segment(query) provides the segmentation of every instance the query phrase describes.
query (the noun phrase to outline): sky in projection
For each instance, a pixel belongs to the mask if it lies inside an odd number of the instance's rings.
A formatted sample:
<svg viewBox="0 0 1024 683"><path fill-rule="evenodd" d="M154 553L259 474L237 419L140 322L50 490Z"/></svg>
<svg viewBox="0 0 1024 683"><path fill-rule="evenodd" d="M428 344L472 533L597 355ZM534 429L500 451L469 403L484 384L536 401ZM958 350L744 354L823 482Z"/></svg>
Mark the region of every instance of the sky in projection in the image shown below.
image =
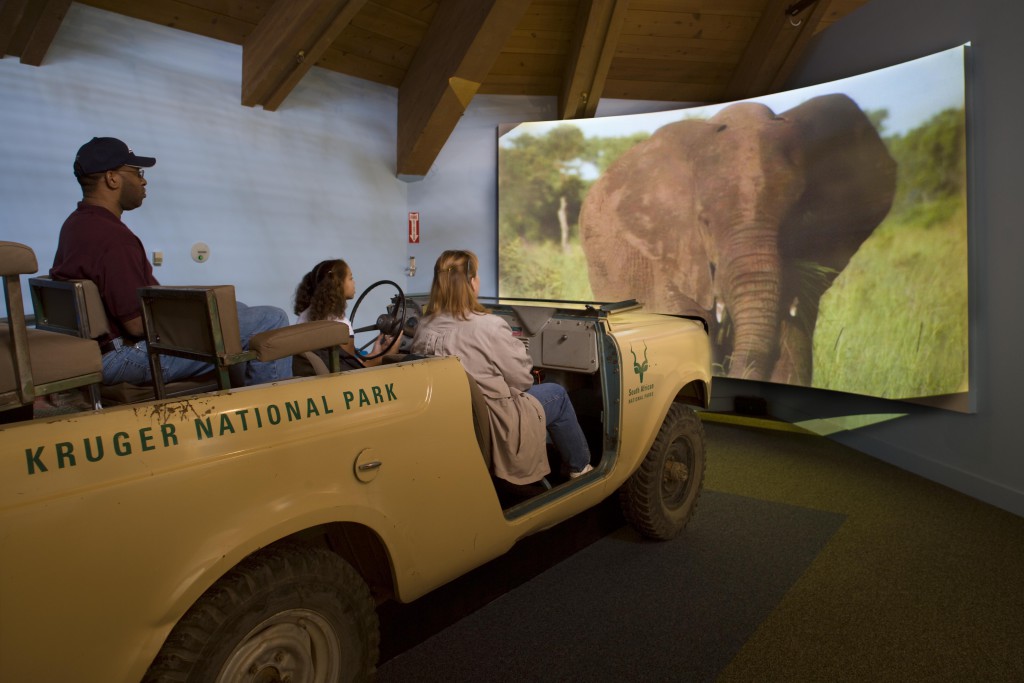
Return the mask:
<svg viewBox="0 0 1024 683"><path fill-rule="evenodd" d="M882 135L905 134L945 109L964 107L964 51L968 44L892 67L823 84L756 98L748 100L763 103L777 113L781 113L817 96L833 93L846 93L865 111L886 109L889 113ZM522 123L505 133L500 140L500 145L506 145L523 133L541 137L557 126L577 125L587 137L619 137L639 132L652 133L663 125L686 118L708 118L732 102L659 112L574 121L553 121Z"/></svg>

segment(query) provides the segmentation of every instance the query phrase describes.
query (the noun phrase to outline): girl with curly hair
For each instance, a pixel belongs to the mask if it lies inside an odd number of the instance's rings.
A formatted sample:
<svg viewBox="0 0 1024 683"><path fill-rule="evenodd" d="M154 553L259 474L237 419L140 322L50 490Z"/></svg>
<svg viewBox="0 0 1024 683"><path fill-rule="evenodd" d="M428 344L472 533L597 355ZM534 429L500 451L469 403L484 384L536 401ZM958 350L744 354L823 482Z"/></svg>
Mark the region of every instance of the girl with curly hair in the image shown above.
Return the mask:
<svg viewBox="0 0 1024 683"><path fill-rule="evenodd" d="M340 259L329 259L320 262L310 271L304 275L295 292L294 311L300 323L319 320L332 320L347 326L349 333L349 341L340 347L350 358L357 358L352 325L346 315L347 304L355 295L355 283L351 269L345 261ZM393 345L397 340L390 340L379 334L370 355L377 355L387 345ZM361 366L373 366L381 363L381 357L368 360L359 359Z"/></svg>

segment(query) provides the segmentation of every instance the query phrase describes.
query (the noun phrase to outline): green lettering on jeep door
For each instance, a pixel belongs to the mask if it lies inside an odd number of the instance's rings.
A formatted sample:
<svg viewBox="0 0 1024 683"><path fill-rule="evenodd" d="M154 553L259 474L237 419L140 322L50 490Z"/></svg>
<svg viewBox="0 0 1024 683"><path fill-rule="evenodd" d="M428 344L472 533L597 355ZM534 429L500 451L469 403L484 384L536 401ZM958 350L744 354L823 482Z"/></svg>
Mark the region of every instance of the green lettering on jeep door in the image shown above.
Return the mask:
<svg viewBox="0 0 1024 683"><path fill-rule="evenodd" d="M44 447L40 446L34 453L30 447L25 450L27 465L29 475L34 475L36 471L43 472L48 472L47 468L40 459Z"/></svg>
<svg viewBox="0 0 1024 683"><path fill-rule="evenodd" d="M64 461L67 461L69 467L74 467L76 464L75 458L73 452L73 445L69 442L62 442L55 444L58 466L61 470L66 466Z"/></svg>

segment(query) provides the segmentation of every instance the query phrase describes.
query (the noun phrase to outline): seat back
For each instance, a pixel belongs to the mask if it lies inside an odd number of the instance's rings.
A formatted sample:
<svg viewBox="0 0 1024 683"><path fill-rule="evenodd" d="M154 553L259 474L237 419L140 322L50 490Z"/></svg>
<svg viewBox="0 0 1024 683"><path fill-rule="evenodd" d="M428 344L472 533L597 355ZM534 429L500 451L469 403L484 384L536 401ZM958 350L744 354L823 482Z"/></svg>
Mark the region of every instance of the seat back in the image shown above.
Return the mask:
<svg viewBox="0 0 1024 683"><path fill-rule="evenodd" d="M256 334L249 341L250 348L260 361L270 361L293 356L293 373L298 376L324 375L342 370L342 365L339 348L349 341L349 334L346 326L337 322L320 320L301 323ZM300 371L295 373L297 364Z"/></svg>
<svg viewBox="0 0 1024 683"><path fill-rule="evenodd" d="M62 333L89 339L97 339L108 333L110 328L97 286L90 280L72 280L66 281L54 280L46 275L29 279L30 290L35 316L36 329Z"/></svg>
<svg viewBox="0 0 1024 683"><path fill-rule="evenodd" d="M229 367L255 359L256 353L242 350L234 287L230 285L181 287L153 286L140 288L144 326L155 390L157 398L165 398L167 391L159 361L159 355L168 355L206 361L214 366L220 389L230 389Z"/></svg>
<svg viewBox="0 0 1024 683"><path fill-rule="evenodd" d="M0 276L3 280L4 297L7 314L7 323L0 326L0 410L30 405L37 396L84 386L96 387L102 379L102 362L98 344L92 341L39 329L28 329L25 318L20 276L36 273L38 266L33 250L23 244L0 241Z"/></svg>
<svg viewBox="0 0 1024 683"><path fill-rule="evenodd" d="M492 471L493 460L489 410L484 396L476 380L467 373L467 378L470 391L475 434L488 470Z"/></svg>

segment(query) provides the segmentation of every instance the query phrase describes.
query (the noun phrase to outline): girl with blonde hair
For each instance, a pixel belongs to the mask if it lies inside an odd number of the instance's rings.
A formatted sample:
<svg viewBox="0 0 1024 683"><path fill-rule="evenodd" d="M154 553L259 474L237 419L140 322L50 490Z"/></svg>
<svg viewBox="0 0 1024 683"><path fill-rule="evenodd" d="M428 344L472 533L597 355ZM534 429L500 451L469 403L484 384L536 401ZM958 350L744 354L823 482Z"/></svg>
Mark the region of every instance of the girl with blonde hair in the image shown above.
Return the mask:
<svg viewBox="0 0 1024 683"><path fill-rule="evenodd" d="M480 283L478 257L472 251L450 250L443 253L436 261L429 300L416 330L411 349L412 353L459 357L466 370L477 382L488 405L495 476L515 484L531 484L551 473L546 451L546 431L550 433L572 479L591 471L589 448L565 389L554 383L534 384L531 360L523 344L515 338L506 320L489 312L478 301Z"/></svg>

